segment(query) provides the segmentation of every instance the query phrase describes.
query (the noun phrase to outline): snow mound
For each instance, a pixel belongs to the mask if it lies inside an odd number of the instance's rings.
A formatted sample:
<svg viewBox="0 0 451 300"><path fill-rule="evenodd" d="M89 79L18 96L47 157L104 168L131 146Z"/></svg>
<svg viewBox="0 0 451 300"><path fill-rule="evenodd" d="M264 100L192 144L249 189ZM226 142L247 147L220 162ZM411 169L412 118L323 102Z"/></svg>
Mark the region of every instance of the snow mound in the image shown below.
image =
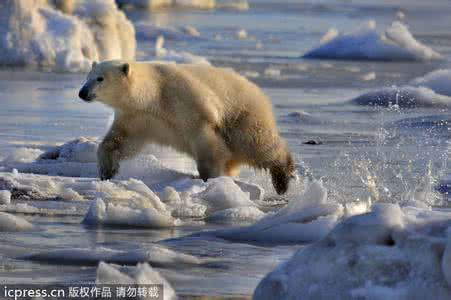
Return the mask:
<svg viewBox="0 0 451 300"><path fill-rule="evenodd" d="M31 230L33 229L33 225L26 220L17 216L10 214L2 212L0 212L0 232L11 232L26 231Z"/></svg>
<svg viewBox="0 0 451 300"><path fill-rule="evenodd" d="M199 265L207 263L208 260L195 257L191 255L174 251L160 245L149 245L146 249L128 250L117 250L103 247L89 248L77 248L50 250L37 253L24 257L26 259L43 262L50 263L72 265L96 265L101 261L125 265L133 265L140 262L147 262L156 267L177 267Z"/></svg>
<svg viewBox="0 0 451 300"><path fill-rule="evenodd" d="M423 107L447 107L451 106L451 97L438 94L426 87L419 87L405 86L403 87L388 87L368 92L351 100L351 103L359 105L372 106L391 106L395 105L406 108Z"/></svg>
<svg viewBox="0 0 451 300"><path fill-rule="evenodd" d="M259 284L254 293L254 299L295 299L302 295L306 299L348 299L352 298L379 299L449 299L451 295L449 276L451 272L449 258L450 240L446 233L451 224L451 213L447 211L437 211L408 206L402 208L395 204L375 204L371 212L351 217L337 226L323 239L301 249L290 259L280 265L266 276Z"/></svg>
<svg viewBox="0 0 451 300"><path fill-rule="evenodd" d="M2 7L2 16L0 20L0 48L3 54L0 59L0 65L17 66L32 66L51 70L77 72L90 70L91 61L114 59L134 59L136 46L136 41L134 35L134 27L127 19L124 13L118 10L114 0L77 1L77 6L74 11L74 15L66 14L48 5L46 1L34 0L7 1Z"/></svg>
<svg viewBox="0 0 451 300"><path fill-rule="evenodd" d="M155 270L147 263L139 264L134 268L131 269L101 262L97 269L96 280L96 284L113 284L140 285L163 284L163 300L171 300L176 299L176 294L174 290L167 280Z"/></svg>
<svg viewBox="0 0 451 300"><path fill-rule="evenodd" d="M345 215L353 214L357 211L366 211L366 206L359 210L356 209L347 211L346 207L340 204L328 202L327 197L327 191L321 182L316 181L306 183L305 189L302 195L290 201L287 206L274 213L270 213L266 216L254 224L249 226L214 231L208 233L220 238L236 241L241 241L271 243L277 244L282 243L295 243L316 241L321 239L327 235L341 219Z"/></svg>
<svg viewBox="0 0 451 300"><path fill-rule="evenodd" d="M440 54L415 39L405 24L395 20L383 33L378 33L376 29L376 24L373 20L369 22L355 31L347 34L341 34L335 29L329 30L321 40L321 44L317 47L307 52L303 57L308 58L335 59L368 60L397 61L435 60L443 58Z"/></svg>
<svg viewBox="0 0 451 300"><path fill-rule="evenodd" d="M411 86L424 87L428 88L432 90L436 93L442 95L449 96L451 97L451 69L440 69L429 73L422 77L420 77L415 79L411 82Z"/></svg>

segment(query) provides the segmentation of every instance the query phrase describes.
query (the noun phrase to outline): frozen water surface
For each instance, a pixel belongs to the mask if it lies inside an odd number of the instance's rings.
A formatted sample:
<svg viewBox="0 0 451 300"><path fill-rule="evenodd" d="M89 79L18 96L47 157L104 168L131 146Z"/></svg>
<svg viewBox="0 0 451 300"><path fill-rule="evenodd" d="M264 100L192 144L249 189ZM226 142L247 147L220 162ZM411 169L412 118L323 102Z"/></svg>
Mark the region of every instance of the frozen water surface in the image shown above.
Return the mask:
<svg viewBox="0 0 451 300"><path fill-rule="evenodd" d="M259 84L271 98L281 133L288 142L296 160L299 178L284 197L276 197L266 174L244 169L239 179L221 178L205 183L195 178L195 165L191 159L165 148L150 146L136 159L124 163L117 178L107 183L96 180L96 147L112 120L112 111L100 104L83 102L76 97L85 77L74 68L70 73L41 72L38 68L1 68L0 74L0 280L5 283L132 282L153 282L164 277L178 295L250 297L261 280L256 297L264 293L269 297L297 295L326 296L338 290L343 297L407 297L426 292L414 288L418 285L431 288L430 277L437 281L436 297L446 299L450 281L449 196L451 177L449 170L450 130L451 43L449 34L451 5L442 1L355 1L351 3L339 1L283 1L259 0L249 2L250 9L238 12L225 9L205 10L126 10L126 15L135 26L137 41L136 58L143 60L194 60L232 68ZM382 32L395 21L407 24L409 32L424 46L440 54L440 60L374 62L370 61L305 59L303 55L315 47L329 28L334 27L347 34L369 20L375 20ZM353 266L372 276L370 282L352 274ZM348 278L342 284L329 278L338 275ZM65 19L83 18L82 10ZM390 264L400 266L399 272L392 268L382 272ZM373 258L366 263L356 257ZM322 41L335 37L332 31ZM279 288L267 289L274 283Z"/></svg>

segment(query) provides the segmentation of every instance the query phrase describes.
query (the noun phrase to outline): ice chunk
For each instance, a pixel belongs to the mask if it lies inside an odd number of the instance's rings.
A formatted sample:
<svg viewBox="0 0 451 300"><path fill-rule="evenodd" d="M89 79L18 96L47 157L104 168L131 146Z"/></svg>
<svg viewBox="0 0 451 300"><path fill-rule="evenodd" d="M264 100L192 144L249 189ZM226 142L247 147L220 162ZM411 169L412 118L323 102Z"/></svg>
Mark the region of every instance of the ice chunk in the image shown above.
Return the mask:
<svg viewBox="0 0 451 300"><path fill-rule="evenodd" d="M442 95L449 96L451 97L451 69L440 69L429 73L422 77L417 78L412 81L411 85L415 86L424 87L428 88L432 90L436 93Z"/></svg>
<svg viewBox="0 0 451 300"><path fill-rule="evenodd" d="M176 295L174 290L167 280L151 267L147 263L139 264L133 269L125 269L118 266L112 265L102 262L97 267L96 284L125 284L130 285L134 284L138 285L163 284L163 290L164 300L169 300L176 299Z"/></svg>
<svg viewBox="0 0 451 300"><path fill-rule="evenodd" d="M239 207L226 209L215 212L211 214L207 217L207 222L212 223L230 224L245 223L253 223L259 220L266 215L261 210L256 207L250 206L246 207Z"/></svg>
<svg viewBox="0 0 451 300"><path fill-rule="evenodd" d="M127 20L123 12L118 10L113 0L78 1L73 15L64 13L48 5L47 1L33 0L6 1L2 8L2 16L0 20L0 48L3 54L0 59L0 64L14 66L26 66L30 65L52 70L76 72L89 70L92 61L120 58L127 59L134 59L136 44L133 25Z"/></svg>
<svg viewBox="0 0 451 300"><path fill-rule="evenodd" d="M208 213L210 213L230 208L253 206L256 204L250 200L249 193L244 192L230 177L217 177L219 178L208 179L208 185L206 190L196 195L198 197L204 200L208 207Z"/></svg>
<svg viewBox="0 0 451 300"><path fill-rule="evenodd" d="M147 245L145 249L127 250L117 250L105 247L87 248L70 248L44 251L26 256L25 259L49 263L77 265L95 265L101 261L126 265L133 265L140 262L147 262L158 267L179 267L205 264L211 261L210 259L197 258L191 255L175 251L160 245Z"/></svg>
<svg viewBox="0 0 451 300"><path fill-rule="evenodd" d="M0 212L0 232L11 232L24 231L31 230L33 229L33 225L26 220L20 217L10 214L2 212Z"/></svg>
<svg viewBox="0 0 451 300"><path fill-rule="evenodd" d="M195 37L200 37L200 33L195 27L191 26L184 26L183 29L184 32L188 35Z"/></svg>
<svg viewBox="0 0 451 300"><path fill-rule="evenodd" d="M381 34L376 31L376 26L374 21L370 21L352 33L344 34L340 34L334 29L328 31L322 38L319 46L307 52L304 57L309 58L373 60L402 61L407 60L434 60L443 58L440 54L420 42L413 37L406 25L396 20Z"/></svg>
<svg viewBox="0 0 451 300"><path fill-rule="evenodd" d="M221 238L238 241L245 241L271 243L292 243L316 241L326 236L329 232L337 223L344 214L343 206L339 204L327 202L327 191L321 182L316 181L306 184L304 193L297 198L290 201L288 205L277 212L266 216L254 224L249 226L215 231L208 233Z"/></svg>
<svg viewBox="0 0 451 300"><path fill-rule="evenodd" d="M121 205L117 205L110 203L106 204L102 199L96 199L91 205L83 221L84 224L95 225L102 225L131 226L151 228L162 228L174 226L178 224L177 220L172 217L168 212L162 212L152 207L136 209Z"/></svg>
<svg viewBox="0 0 451 300"><path fill-rule="evenodd" d="M10 204L11 200L11 192L8 190L0 190L0 205L6 205Z"/></svg>
<svg viewBox="0 0 451 300"><path fill-rule="evenodd" d="M360 105L383 106L389 106L396 105L400 107L447 107L451 106L451 97L438 94L426 87L419 87L405 86L403 87L389 87L376 90L365 93L351 100L352 103Z"/></svg>
<svg viewBox="0 0 451 300"><path fill-rule="evenodd" d="M376 299L450 299L451 293L446 277L448 262L447 251L442 255L444 247L447 243L446 230L451 224L451 212L444 210L433 211L410 207L401 208L394 204L378 204L373 206L372 212L352 217L335 227L328 236L322 240L302 248L292 258L278 266L261 281L254 292L254 299L284 299L297 298L300 294L307 299L346 299L357 297Z"/></svg>
<svg viewBox="0 0 451 300"><path fill-rule="evenodd" d="M245 29L241 29L239 30L235 33L235 37L238 39L243 40L247 38L248 36L248 35Z"/></svg>

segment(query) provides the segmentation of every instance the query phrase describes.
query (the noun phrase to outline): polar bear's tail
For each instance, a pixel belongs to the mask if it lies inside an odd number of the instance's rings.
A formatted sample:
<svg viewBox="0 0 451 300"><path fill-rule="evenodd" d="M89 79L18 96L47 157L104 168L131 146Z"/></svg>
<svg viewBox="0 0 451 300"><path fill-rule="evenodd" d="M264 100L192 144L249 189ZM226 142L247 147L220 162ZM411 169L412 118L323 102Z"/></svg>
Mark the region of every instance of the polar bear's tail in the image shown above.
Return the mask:
<svg viewBox="0 0 451 300"><path fill-rule="evenodd" d="M291 155L287 150L284 158L274 162L270 168L269 167L272 180L272 183L275 189L278 194L285 194L288 189L291 178L292 180L295 169L294 163Z"/></svg>

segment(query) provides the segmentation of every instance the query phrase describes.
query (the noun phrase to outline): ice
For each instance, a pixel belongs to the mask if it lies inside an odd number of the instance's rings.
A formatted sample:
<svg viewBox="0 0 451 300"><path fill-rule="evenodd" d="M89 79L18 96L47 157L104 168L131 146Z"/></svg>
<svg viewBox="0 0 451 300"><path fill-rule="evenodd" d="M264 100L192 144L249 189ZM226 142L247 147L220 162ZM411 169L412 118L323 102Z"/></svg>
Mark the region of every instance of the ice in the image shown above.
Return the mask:
<svg viewBox="0 0 451 300"><path fill-rule="evenodd" d="M142 249L130 250L118 250L106 247L84 248L67 248L43 251L23 257L26 259L48 263L78 265L96 265L101 261L125 265L133 265L140 262L147 262L156 267L191 267L195 265L200 265L208 263L212 261L211 259L198 258L191 255L175 251L161 245L151 244Z"/></svg>
<svg viewBox="0 0 451 300"><path fill-rule="evenodd" d="M387 87L365 93L351 100L351 102L358 105L381 106L389 106L396 105L399 107L405 107L409 108L418 107L447 107L451 106L451 97L449 96L439 94L426 87L402 86L404 87Z"/></svg>
<svg viewBox="0 0 451 300"><path fill-rule="evenodd" d="M133 25L127 19L124 13L118 10L113 0L78 1L73 15L63 13L49 5L45 1L33 0L14 0L2 5L2 12L3 16L0 20L0 48L3 54L0 60L0 64L11 66L32 66L51 70L77 72L89 70L92 61L111 59L134 59L136 44Z"/></svg>
<svg viewBox="0 0 451 300"><path fill-rule="evenodd" d="M196 37L200 37L201 34L200 33L195 27L191 26L184 26L183 28L183 32L190 36Z"/></svg>
<svg viewBox="0 0 451 300"><path fill-rule="evenodd" d="M167 280L163 277L147 263L137 264L136 268L130 269L122 268L119 266L101 262L97 269L96 284L112 284L139 285L163 284L163 292L164 300L171 300L176 299L176 294L174 290Z"/></svg>
<svg viewBox="0 0 451 300"><path fill-rule="evenodd" d="M322 119L302 110L297 110L299 111L294 111L289 113L281 119L284 121L289 122L291 122L305 124L315 125L323 123L327 123L327 121L323 120Z"/></svg>
<svg viewBox="0 0 451 300"><path fill-rule="evenodd" d="M269 243L293 243L317 241L326 236L344 215L345 211L344 207L340 204L327 201L327 192L322 183L318 181L306 183L304 192L295 199L291 200L288 205L275 213L269 214L254 224L250 226L219 230L207 233L220 238L237 241L243 241Z"/></svg>
<svg viewBox="0 0 451 300"><path fill-rule="evenodd" d="M109 203L106 204L102 199L96 199L91 205L83 221L84 224L94 225L127 226L154 228L174 227L178 222L169 213L164 211L162 212L152 207L148 207L139 209L135 209L122 205L117 205Z"/></svg>
<svg viewBox="0 0 451 300"><path fill-rule="evenodd" d="M412 81L411 85L419 87L424 87L428 88L432 90L436 93L442 95L449 96L451 97L451 69L440 69L429 73L422 77L417 78Z"/></svg>
<svg viewBox="0 0 451 300"><path fill-rule="evenodd" d="M243 40L247 38L248 36L248 35L245 29L241 29L239 30L235 33L235 37L238 39Z"/></svg>
<svg viewBox="0 0 451 300"><path fill-rule="evenodd" d="M164 48L164 37L160 35L157 39L155 46L155 59L161 61L166 61L178 63L200 64L201 65L211 65L209 61L204 57L195 55L184 51L180 52Z"/></svg>
<svg viewBox="0 0 451 300"><path fill-rule="evenodd" d="M202 192L196 195L207 203L209 212L214 212L230 208L239 207L255 206L255 203L250 200L249 193L245 193L230 177L217 177L219 178L208 179L208 186L205 191Z"/></svg>
<svg viewBox="0 0 451 300"><path fill-rule="evenodd" d="M121 6L135 8L146 8L152 10L160 9L162 8L166 9L170 8L181 9L199 9L203 10L216 9L245 10L249 9L249 3L245 0L117 0L117 3Z"/></svg>
<svg viewBox="0 0 451 300"><path fill-rule="evenodd" d="M254 299L293 299L301 295L306 299L347 299L355 297L374 299L450 299L451 293L447 280L449 273L449 237L446 233L451 224L451 212L447 210L430 210L409 206L401 207L396 204L375 204L369 213L361 214L348 218L338 225L323 239L301 249L291 258L277 267L262 280L254 292Z"/></svg>
<svg viewBox="0 0 451 300"><path fill-rule="evenodd" d="M371 81L376 79L376 73L374 72L370 72L365 74L364 74L360 76L360 79L363 81Z"/></svg>
<svg viewBox="0 0 451 300"><path fill-rule="evenodd" d="M11 203L11 192L8 190L0 190L0 205L7 205Z"/></svg>
<svg viewBox="0 0 451 300"><path fill-rule="evenodd" d="M417 40L413 36L406 25L396 20L382 33L377 32L375 21L370 21L349 34L341 34L335 29L329 30L322 38L319 46L307 52L303 57L310 58L339 59L362 60L410 61L421 60L435 60L443 58L440 54Z"/></svg>
<svg viewBox="0 0 451 300"><path fill-rule="evenodd" d="M122 162L119 173L115 180L101 181L97 179L96 153L99 139L81 137L58 146L48 148L45 152L39 149L19 151L14 158L8 158L0 163L8 170L18 169L22 172L29 172L33 174L6 172L0 173L0 189L15 191L14 200L60 200L85 203L90 200L84 220L84 224L99 225L130 226L156 228L179 226L184 223L178 219L197 218L214 223L246 223L255 222L265 214L259 208L257 203L261 203L265 193L260 186L227 177L211 179L207 182L195 178L191 175L175 171L162 165L154 156L146 154L132 160ZM37 212L44 214L51 213L32 206L26 209L11 206L6 209L10 211Z"/></svg>
<svg viewBox="0 0 451 300"><path fill-rule="evenodd" d="M0 232L11 232L26 231L34 229L33 225L26 220L22 218L8 213L0 212Z"/></svg>

